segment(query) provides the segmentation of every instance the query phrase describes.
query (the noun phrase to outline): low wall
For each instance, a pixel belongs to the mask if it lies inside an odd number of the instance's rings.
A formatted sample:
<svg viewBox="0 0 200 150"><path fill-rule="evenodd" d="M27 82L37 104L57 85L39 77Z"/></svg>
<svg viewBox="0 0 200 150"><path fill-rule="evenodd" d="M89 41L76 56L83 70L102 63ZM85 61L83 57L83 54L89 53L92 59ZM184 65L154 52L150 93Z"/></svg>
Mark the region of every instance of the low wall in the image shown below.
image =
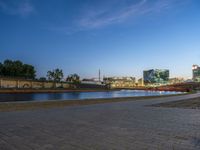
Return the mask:
<svg viewBox="0 0 200 150"><path fill-rule="evenodd" d="M48 81L43 82L31 80L14 79L4 78L0 78L0 88L5 88L3 89L10 88L19 88L26 89L31 88L38 89L43 88L47 89L54 88L70 88L70 85L67 83L62 83L46 82Z"/></svg>
<svg viewBox="0 0 200 150"><path fill-rule="evenodd" d="M79 89L107 89L109 88L105 85L92 84L82 83L80 84L74 84L75 87Z"/></svg>

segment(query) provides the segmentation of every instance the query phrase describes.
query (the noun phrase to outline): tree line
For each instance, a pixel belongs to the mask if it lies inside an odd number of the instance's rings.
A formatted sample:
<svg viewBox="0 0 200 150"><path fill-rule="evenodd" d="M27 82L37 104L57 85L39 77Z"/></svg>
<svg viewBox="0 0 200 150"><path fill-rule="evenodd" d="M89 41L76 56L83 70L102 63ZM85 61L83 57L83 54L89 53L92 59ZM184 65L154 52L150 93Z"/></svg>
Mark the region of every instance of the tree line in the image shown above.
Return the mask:
<svg viewBox="0 0 200 150"><path fill-rule="evenodd" d="M0 63L0 76L9 77L17 77L29 79L35 79L36 75L36 72L34 66L28 64L24 64L20 61L19 60L15 61L9 60L8 59L6 60L2 63Z"/></svg>
<svg viewBox="0 0 200 150"><path fill-rule="evenodd" d="M17 61L13 61L8 59L1 63L0 61L0 76L5 77L17 77L27 79L36 79L36 72L35 67L29 64L25 64L22 62L18 60ZM47 73L46 77L42 77L37 80L43 81L47 81L60 82L64 77L64 75L62 69L57 68L52 70L47 71ZM79 75L75 74L72 74L68 76L65 81L75 83L80 83L80 79Z"/></svg>
<svg viewBox="0 0 200 150"><path fill-rule="evenodd" d="M47 77L49 81L52 81L59 82L63 79L64 75L62 70L57 68L58 69L55 69L51 71L51 70L47 72ZM68 77L66 79L67 82L78 83L80 83L80 79L79 75L75 74L70 74L72 75L68 75Z"/></svg>

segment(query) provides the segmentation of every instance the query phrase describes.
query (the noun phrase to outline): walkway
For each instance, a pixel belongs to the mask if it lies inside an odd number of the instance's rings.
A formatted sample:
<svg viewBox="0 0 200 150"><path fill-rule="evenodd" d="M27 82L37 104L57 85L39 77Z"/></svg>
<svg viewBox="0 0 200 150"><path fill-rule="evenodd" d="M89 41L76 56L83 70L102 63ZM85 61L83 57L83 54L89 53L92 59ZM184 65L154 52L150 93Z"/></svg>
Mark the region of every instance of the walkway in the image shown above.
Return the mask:
<svg viewBox="0 0 200 150"><path fill-rule="evenodd" d="M65 108L28 111L8 112L0 112L0 150L80 150L150 150L196 150L200 149L200 110L187 109L169 108L151 107L146 105L154 104L160 102L171 101L189 98L199 97L200 94L194 94L192 95L188 95L175 97L146 100L142 101L123 102L104 104L81 106L65 107Z"/></svg>

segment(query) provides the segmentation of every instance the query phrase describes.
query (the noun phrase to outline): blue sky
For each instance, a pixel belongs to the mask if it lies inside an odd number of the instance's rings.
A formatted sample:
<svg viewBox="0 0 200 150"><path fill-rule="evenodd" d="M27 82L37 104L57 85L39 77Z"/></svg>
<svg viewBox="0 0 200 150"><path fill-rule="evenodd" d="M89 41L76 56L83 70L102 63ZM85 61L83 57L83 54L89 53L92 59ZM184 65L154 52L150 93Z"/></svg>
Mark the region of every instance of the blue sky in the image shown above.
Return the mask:
<svg viewBox="0 0 200 150"><path fill-rule="evenodd" d="M65 75L73 73L77 73L82 77L97 77L99 67L105 76L134 76L138 78L142 76L142 71L153 68L170 69L170 73L171 77L179 76L186 77L191 77L191 68L192 64L200 64L200 0L101 0L8 0L0 0L0 62L6 59L21 60L24 62L32 64L36 67L38 77L45 76L47 71L57 67L63 69Z"/></svg>

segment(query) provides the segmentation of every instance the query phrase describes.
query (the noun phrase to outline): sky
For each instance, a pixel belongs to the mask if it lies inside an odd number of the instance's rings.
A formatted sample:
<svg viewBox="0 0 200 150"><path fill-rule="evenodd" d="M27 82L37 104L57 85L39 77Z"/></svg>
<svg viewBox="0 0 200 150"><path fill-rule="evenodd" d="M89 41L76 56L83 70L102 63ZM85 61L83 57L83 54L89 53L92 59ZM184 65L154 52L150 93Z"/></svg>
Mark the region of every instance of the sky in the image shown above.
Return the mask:
<svg viewBox="0 0 200 150"><path fill-rule="evenodd" d="M46 76L46 71L58 68L62 69L66 76L73 73L77 73L83 78L87 78L98 77L98 70L100 69L103 76L133 76L138 78L142 77L143 70L154 69L170 69L170 77L180 77L191 78L192 74L192 64L200 64L200 0L101 0L6 0L0 0L0 63L7 59L20 60L26 63L34 65L37 71L37 77Z"/></svg>

